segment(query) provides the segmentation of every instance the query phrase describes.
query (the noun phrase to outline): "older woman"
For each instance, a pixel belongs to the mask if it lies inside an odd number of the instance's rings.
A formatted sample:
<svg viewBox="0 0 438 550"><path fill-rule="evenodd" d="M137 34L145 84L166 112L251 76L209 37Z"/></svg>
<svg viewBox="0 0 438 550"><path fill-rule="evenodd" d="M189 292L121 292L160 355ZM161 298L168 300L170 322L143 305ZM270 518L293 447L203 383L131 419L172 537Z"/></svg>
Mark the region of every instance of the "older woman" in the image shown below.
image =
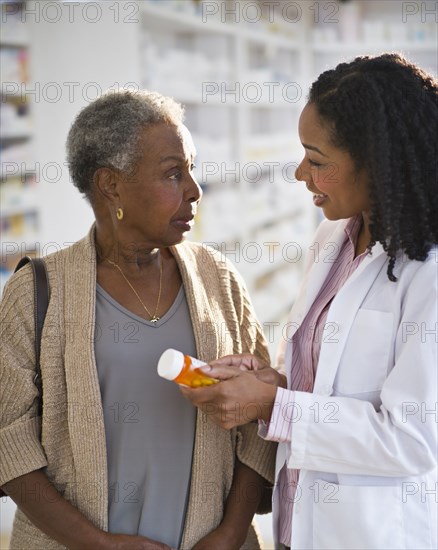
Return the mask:
<svg viewBox="0 0 438 550"><path fill-rule="evenodd" d="M242 281L229 263L202 245L182 242L190 229L202 194L193 174L195 151L189 133L182 123L183 109L172 100L154 93L122 91L105 95L81 110L68 136L68 158L72 179L91 204L97 220L87 237L72 246L46 258L51 294L42 340L41 364L43 388L43 417L37 417L37 392L33 382L33 285L31 271L25 268L13 276L6 287L1 309L2 345L1 389L4 393L0 432L2 452L1 485L18 506L10 548L54 549L59 548L149 549L168 548L225 549L259 547L250 522L273 475L273 445L259 440L253 426L228 432L216 426L182 397L177 386L156 376L157 359L168 346L208 361L229 353L251 352L266 362L268 356L264 340Z"/></svg>
<svg viewBox="0 0 438 550"><path fill-rule="evenodd" d="M305 279L289 320L289 335L281 361L286 377L250 356L225 358L207 372L226 381L198 391L183 389L184 393L200 406L209 406L218 423L229 428L259 417L261 436L279 442L274 500L274 526L278 547L298 549L437 549L437 413L438 233L437 155L438 107L438 81L396 53L374 57L360 57L323 73L311 87L309 100L300 117L299 134L305 153L296 173L313 195L313 204L326 215L310 248ZM252 414L238 417L234 405L237 395L242 409Z"/></svg>

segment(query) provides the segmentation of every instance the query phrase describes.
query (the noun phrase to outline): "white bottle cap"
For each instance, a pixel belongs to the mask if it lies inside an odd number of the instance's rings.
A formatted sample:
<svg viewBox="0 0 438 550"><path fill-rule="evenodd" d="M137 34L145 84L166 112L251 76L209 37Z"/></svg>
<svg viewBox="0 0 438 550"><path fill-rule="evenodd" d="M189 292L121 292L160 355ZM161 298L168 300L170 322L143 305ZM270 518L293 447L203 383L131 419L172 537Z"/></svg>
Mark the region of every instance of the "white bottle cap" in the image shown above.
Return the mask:
<svg viewBox="0 0 438 550"><path fill-rule="evenodd" d="M169 348L162 354L158 362L157 371L160 376L169 380L174 380L180 373L184 364L184 354L181 352L174 349Z"/></svg>

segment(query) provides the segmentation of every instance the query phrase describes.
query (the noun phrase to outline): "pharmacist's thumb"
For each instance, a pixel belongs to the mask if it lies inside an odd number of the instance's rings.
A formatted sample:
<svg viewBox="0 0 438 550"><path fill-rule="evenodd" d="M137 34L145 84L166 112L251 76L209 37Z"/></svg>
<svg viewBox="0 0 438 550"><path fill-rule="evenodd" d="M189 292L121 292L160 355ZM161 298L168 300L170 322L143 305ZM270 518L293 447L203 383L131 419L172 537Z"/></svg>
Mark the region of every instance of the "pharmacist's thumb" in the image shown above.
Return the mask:
<svg viewBox="0 0 438 550"><path fill-rule="evenodd" d="M202 367L201 366L200 370L210 377L220 380L227 380L236 376L240 372L234 367L219 365L206 365Z"/></svg>

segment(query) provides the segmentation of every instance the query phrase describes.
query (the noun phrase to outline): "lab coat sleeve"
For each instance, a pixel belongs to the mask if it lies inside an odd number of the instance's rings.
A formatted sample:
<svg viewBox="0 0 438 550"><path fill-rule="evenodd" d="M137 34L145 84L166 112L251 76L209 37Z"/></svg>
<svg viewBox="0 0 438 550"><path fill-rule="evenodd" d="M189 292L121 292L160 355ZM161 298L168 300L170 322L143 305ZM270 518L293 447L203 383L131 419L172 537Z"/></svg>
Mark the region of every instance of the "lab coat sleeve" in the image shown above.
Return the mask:
<svg viewBox="0 0 438 550"><path fill-rule="evenodd" d="M395 364L384 382L381 392L381 406L376 409L371 402L351 397L320 395L296 391L290 393L298 412L292 431L291 454L287 467L344 474L398 477L423 474L436 467L437 430L437 373L438 369L437 344L437 289L438 267L435 259L430 259L418 268L401 302L402 314L393 345L395 350Z"/></svg>

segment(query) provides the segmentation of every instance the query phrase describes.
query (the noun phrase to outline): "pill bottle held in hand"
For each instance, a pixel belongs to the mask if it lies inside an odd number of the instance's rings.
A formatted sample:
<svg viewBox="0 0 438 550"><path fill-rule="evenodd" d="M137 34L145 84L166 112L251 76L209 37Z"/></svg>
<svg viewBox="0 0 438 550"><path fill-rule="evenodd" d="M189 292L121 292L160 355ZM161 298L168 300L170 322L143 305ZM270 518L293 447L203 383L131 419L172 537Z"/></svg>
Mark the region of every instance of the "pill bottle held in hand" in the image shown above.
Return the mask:
<svg viewBox="0 0 438 550"><path fill-rule="evenodd" d="M215 384L219 380L210 377L198 369L207 364L188 355L185 355L181 352L170 348L163 352L158 362L157 372L160 376L167 379L193 388Z"/></svg>

